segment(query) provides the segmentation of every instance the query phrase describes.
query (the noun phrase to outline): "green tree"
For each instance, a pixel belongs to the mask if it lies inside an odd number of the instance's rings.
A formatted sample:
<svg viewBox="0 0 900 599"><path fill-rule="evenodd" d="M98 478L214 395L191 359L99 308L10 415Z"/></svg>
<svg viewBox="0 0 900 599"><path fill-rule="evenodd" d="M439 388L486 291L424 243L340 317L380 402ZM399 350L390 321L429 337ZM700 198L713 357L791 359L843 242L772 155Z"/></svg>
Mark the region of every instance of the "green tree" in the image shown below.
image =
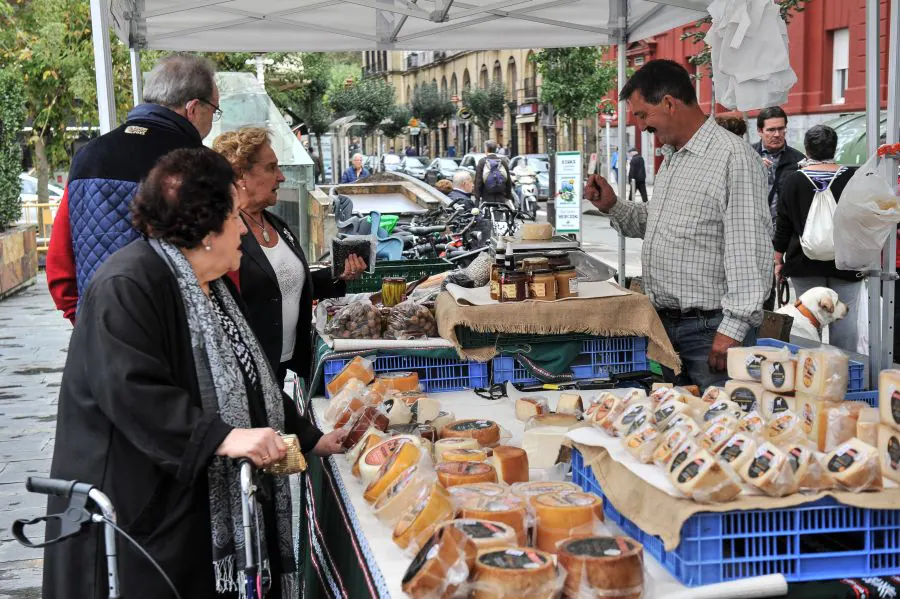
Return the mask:
<svg viewBox="0 0 900 599"><path fill-rule="evenodd" d="M39 200L48 200L47 186L51 168L67 168L73 139L67 131L70 126L96 125L98 116L91 30L90 8L88 0L0 0L0 63L13 64L24 84L26 113L33 126L33 131L28 140L34 151L39 187ZM127 47L114 36L111 41L114 89L117 102L117 118L122 121L131 102L129 64Z"/></svg>
<svg viewBox="0 0 900 599"><path fill-rule="evenodd" d="M394 101L395 91L392 85L382 79L368 78L356 81L329 95L328 103L336 113L345 114L355 114L358 120L365 124L364 133L371 134L379 128L383 120L389 117L394 107Z"/></svg>
<svg viewBox="0 0 900 599"><path fill-rule="evenodd" d="M407 105L395 105L387 118L381 125L381 130L384 136L390 139L400 136L410 120L414 115Z"/></svg>
<svg viewBox="0 0 900 599"><path fill-rule="evenodd" d="M546 48L531 57L542 77L541 92L541 102L552 105L560 117L571 120L570 135L570 148L576 148L577 120L592 117L596 114L598 102L611 90L615 88L617 77L617 68L615 64L602 59L603 47Z"/></svg>
<svg viewBox="0 0 900 599"><path fill-rule="evenodd" d="M438 126L449 119L455 114L456 110L447 93L441 91L435 82L417 87L411 101L411 110L414 116L423 121L429 127L431 136L434 143L432 156L437 156L439 152L438 144L439 134Z"/></svg>
<svg viewBox="0 0 900 599"><path fill-rule="evenodd" d="M21 211L19 175L22 163L22 151L17 136L24 122L25 116L25 98L24 87L18 74L12 70L0 69L0 232L20 217Z"/></svg>
<svg viewBox="0 0 900 599"><path fill-rule="evenodd" d="M506 87L500 82L494 81L486 88L472 88L463 91L462 99L463 105L471 111L475 125L481 130L484 135L488 137L493 121L503 118L506 108Z"/></svg>

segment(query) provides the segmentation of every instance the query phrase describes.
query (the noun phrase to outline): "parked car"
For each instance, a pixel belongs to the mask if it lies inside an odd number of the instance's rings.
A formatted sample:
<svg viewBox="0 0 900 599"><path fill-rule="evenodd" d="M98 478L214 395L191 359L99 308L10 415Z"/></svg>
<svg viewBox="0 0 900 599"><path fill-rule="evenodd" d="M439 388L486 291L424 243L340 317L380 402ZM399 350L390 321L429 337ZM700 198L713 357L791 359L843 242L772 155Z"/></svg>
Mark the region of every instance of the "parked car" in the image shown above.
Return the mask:
<svg viewBox="0 0 900 599"><path fill-rule="evenodd" d="M420 157L404 157L401 161L397 169L397 171L419 179L424 181L426 166Z"/></svg>
<svg viewBox="0 0 900 599"><path fill-rule="evenodd" d="M25 207L26 204L32 205L38 203L38 181L36 177L23 173L19 174L20 186L20 201L23 205L22 214L16 223L33 225L39 224L38 215L40 209L32 206ZM60 202L64 192L62 188L54 184L48 184L49 202L52 206ZM55 208L51 208L51 213L55 215ZM43 232L39 232L39 237L43 236Z"/></svg>
<svg viewBox="0 0 900 599"><path fill-rule="evenodd" d="M487 155L483 153L471 153L464 156L461 162L460 166L470 171L474 175L476 167L479 161Z"/></svg>
<svg viewBox="0 0 900 599"><path fill-rule="evenodd" d="M372 174L379 172L379 164L378 157L374 155L370 156L364 156L363 166L367 170Z"/></svg>
<svg viewBox="0 0 900 599"><path fill-rule="evenodd" d="M451 180L456 172L460 168L460 159L444 157L440 158L435 158L428 167L425 172L424 178L425 182L431 185L435 185L438 181L446 179Z"/></svg>
<svg viewBox="0 0 900 599"><path fill-rule="evenodd" d="M536 173L538 182L537 196L539 200L547 200L549 196L549 158L547 154L527 154L517 156L513 158L510 164L510 169L513 170L518 166L523 163Z"/></svg>
<svg viewBox="0 0 900 599"><path fill-rule="evenodd" d="M399 155L393 154L384 154L381 158L381 165L380 172L392 172L398 170L401 163L402 159Z"/></svg>

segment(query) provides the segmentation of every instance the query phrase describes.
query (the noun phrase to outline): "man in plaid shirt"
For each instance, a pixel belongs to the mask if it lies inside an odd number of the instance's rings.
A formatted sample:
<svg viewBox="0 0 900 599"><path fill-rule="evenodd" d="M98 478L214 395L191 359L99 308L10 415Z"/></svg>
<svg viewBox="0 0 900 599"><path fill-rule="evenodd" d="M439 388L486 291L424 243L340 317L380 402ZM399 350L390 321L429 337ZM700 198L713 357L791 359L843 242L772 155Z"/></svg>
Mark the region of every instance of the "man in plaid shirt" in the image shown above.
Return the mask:
<svg viewBox="0 0 900 599"><path fill-rule="evenodd" d="M648 204L618 200L606 179L592 174L585 189L585 197L611 218L613 226L625 236L642 238L643 287L658 312L685 369L680 382L690 381L702 387L724 383L728 348L753 344L763 317L763 303L769 293L774 267L774 255L771 239L772 224L766 201L768 192L766 174L757 155L747 143L717 125L715 120L706 117L699 105L687 70L671 60L652 60L634 74L623 89L619 97L627 102L640 130L654 133L663 145L664 161L656 177L653 199Z"/></svg>

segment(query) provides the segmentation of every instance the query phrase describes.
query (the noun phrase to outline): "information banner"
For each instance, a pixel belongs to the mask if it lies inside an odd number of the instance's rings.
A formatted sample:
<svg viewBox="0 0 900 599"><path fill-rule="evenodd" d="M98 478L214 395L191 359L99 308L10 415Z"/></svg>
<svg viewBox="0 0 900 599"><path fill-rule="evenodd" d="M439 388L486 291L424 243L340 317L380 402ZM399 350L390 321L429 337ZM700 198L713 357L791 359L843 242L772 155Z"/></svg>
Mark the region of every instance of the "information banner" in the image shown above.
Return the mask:
<svg viewBox="0 0 900 599"><path fill-rule="evenodd" d="M555 200L555 229L558 234L577 234L580 238L581 228L581 209L583 184L582 177L582 156L580 152L557 152L555 156L556 195Z"/></svg>

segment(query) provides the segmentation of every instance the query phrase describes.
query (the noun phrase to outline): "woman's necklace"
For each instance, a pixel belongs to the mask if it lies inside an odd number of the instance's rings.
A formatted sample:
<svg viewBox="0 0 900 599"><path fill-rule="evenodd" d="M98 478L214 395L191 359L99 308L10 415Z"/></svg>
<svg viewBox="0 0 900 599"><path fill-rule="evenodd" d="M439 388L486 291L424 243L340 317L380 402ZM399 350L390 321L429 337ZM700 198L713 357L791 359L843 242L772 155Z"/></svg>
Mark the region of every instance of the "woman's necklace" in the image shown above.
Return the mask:
<svg viewBox="0 0 900 599"><path fill-rule="evenodd" d="M244 210L241 210L242 213L250 219L252 223L259 227L262 232L263 240L264 238L265 243L270 243L270 237L265 226L264 221L260 223Z"/></svg>

